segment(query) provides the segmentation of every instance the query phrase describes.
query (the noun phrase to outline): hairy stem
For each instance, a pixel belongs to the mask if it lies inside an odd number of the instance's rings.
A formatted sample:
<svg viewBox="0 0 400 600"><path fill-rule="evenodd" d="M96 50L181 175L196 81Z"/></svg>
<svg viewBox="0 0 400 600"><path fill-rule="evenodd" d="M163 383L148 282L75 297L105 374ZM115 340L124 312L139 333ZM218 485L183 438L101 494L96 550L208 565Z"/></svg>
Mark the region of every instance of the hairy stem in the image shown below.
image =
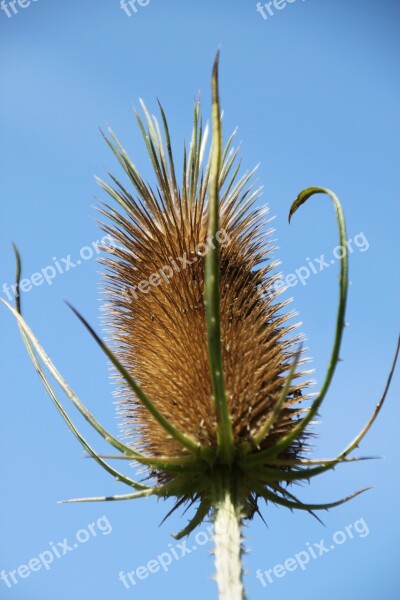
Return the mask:
<svg viewBox="0 0 400 600"><path fill-rule="evenodd" d="M241 533L242 525L242 504L231 483L231 478L221 476L215 481L213 502L215 507L214 520L214 530L216 577L219 595L219 600L244 600L244 595L242 576L242 537Z"/></svg>

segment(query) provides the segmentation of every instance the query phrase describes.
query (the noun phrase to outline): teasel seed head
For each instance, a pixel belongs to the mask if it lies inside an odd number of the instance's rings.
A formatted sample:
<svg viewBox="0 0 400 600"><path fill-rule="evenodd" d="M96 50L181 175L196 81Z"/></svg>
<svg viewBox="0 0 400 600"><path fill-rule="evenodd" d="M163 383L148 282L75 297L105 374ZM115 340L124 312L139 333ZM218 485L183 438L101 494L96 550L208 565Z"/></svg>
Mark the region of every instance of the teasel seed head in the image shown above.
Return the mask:
<svg viewBox="0 0 400 600"><path fill-rule="evenodd" d="M202 164L206 138L200 118L200 104L195 103L191 150L184 164L183 183L177 187L173 158L167 163L168 151L161 137L158 122L145 111L146 124L138 117L157 176L158 187L155 191L132 174L134 167L114 137L108 140L119 160L123 165L133 190L129 191L116 180L112 191L106 183L101 185L118 200L124 214L106 205L100 210L108 219L104 229L118 245L103 262L107 301L105 319L111 344L119 359L158 408L179 430L211 450L217 448L217 416L213 395L208 353L205 302L205 264L208 252L218 243L219 249L220 324L224 380L234 445L238 448L250 442L270 418L285 384L286 375L299 347L299 336L294 335L295 325L289 323L292 313L285 311L288 301L279 301L280 291L272 254L271 231L267 230L267 210L254 207L261 191L252 183L252 172L238 179L238 153L231 147L233 136L225 150L219 176L219 227L216 236L208 235L208 190L210 182L210 158ZM129 385L121 383L119 411L124 420L125 433L136 449L157 456L185 456L189 452L159 425L138 400ZM304 412L298 404L308 399L308 395L298 396L307 384L295 382L305 374L300 370L295 373L273 431L256 446L263 449L273 446L276 440L290 432ZM303 433L282 453L283 457L298 456L304 437ZM166 140L170 134L164 120Z"/></svg>
<svg viewBox="0 0 400 600"><path fill-rule="evenodd" d="M208 129L201 124L200 103L196 101L190 148L184 150L182 179L178 179L166 117L160 104L161 126L142 103L144 119L136 115L154 171L157 185L146 183L111 129L105 139L128 177L128 187L111 175L112 185L99 181L114 202L103 202L99 210L106 219L101 226L113 239L112 251L102 261L104 267L105 321L110 345L106 344L75 308L74 311L112 363L119 388L118 410L122 418L125 443L106 430L81 402L49 358L23 318L18 297L15 309L0 298L17 320L26 348L40 377L55 406L87 453L116 479L136 490L133 494L75 499L68 502L116 501L151 496L176 498L175 508L185 503L198 505L194 517L176 537L188 536L209 514L215 519L217 565L221 598L241 599L241 524L259 510L258 499L314 514L346 502L364 490L336 502L321 504L302 503L289 489L291 483L306 481L352 459L348 456L357 448L381 410L391 382L399 352L400 339L383 394L367 424L348 446L332 459L307 459L310 429L328 391L339 360L345 318L348 284L348 253L340 259L339 299L334 340L325 378L318 394L311 394L301 336L297 333L287 301L282 300L267 209L257 207L260 191L253 182L254 171L239 176L241 162L233 146L234 134L222 146L222 120L219 100L217 55L212 74L212 145L206 158ZM53 379L93 428L120 454L100 456L73 424L53 388ZM289 219L315 194L326 194L334 205L341 247L346 248L346 230L342 206L333 191L322 187L311 187L301 192L290 208ZM144 465L150 485L134 480L111 465L110 460L120 458ZM17 289L21 274L20 255L15 247L17 263Z"/></svg>

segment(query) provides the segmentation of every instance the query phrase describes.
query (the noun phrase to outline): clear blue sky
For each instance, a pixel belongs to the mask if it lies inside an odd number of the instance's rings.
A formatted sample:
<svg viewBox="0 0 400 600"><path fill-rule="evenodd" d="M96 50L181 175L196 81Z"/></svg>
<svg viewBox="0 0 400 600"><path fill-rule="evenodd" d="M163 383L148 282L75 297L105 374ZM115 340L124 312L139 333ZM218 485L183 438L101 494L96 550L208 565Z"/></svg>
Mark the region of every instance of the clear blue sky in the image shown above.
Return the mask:
<svg viewBox="0 0 400 600"><path fill-rule="evenodd" d="M385 383L399 328L399 217L399 3L394 0L296 0L264 20L253 1L187 2L152 0L129 17L117 1L37 0L10 17L0 10L1 152L0 285L13 283L14 269L11 240L19 244L27 276L78 250L99 238L93 197L99 193L93 175L103 176L105 167L119 175L119 168L97 130L110 123L147 177L152 177L131 109L141 96L154 111L157 97L164 103L177 149L190 133L193 97L201 91L205 117L209 114L209 77L215 50L221 45L221 90L226 135L238 124L246 169L261 161L258 176L275 222L284 272L290 273L323 253L330 259L337 242L333 211L327 199L317 196L287 226L287 210L298 191L311 184L331 187L338 193L346 210L349 238L364 234L351 257L351 286L342 362L322 410L315 456L333 456L355 435L369 417ZM18 600L164 598L199 600L216 596L210 543L171 563L168 572L151 573L127 591L117 573L133 571L170 549L171 535L182 523L179 512L159 529L158 525L171 505L152 500L98 505L57 505L57 500L83 495L111 494L123 491L97 465L81 458L82 452L48 399L27 357L12 317L0 310L1 427L0 571L11 572L65 539L76 549L9 587L0 579L0 599ZM359 451L363 455L383 455L386 460L343 466L299 491L302 498L314 501L332 501L369 484L377 487L349 504L323 515L325 529L309 516L269 506L262 510L269 529L256 517L245 532L250 553L245 559L250 600L316 597L394 600L399 597L398 548L400 525L398 514L399 394L400 373L396 374L385 408ZM102 422L117 431L106 361L61 300L67 298L98 324L100 267L93 258L55 278L51 285L35 286L23 296L26 317L62 372ZM299 311L318 381L323 378L331 346L337 295L337 263L293 288L294 307ZM268 570L324 538L329 548L335 532L361 519L368 525L369 535L356 535L308 564L264 587L255 577L257 569ZM95 522L98 532L85 543L76 543L76 534ZM98 440L75 415L83 430L93 442Z"/></svg>

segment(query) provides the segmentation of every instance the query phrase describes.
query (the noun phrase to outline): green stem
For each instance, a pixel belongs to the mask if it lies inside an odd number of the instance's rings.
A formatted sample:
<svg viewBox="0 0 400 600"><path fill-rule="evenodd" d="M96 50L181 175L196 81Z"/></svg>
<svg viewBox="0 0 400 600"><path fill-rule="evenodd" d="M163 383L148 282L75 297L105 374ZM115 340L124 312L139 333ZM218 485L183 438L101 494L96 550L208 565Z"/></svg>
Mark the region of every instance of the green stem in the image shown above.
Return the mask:
<svg viewBox="0 0 400 600"><path fill-rule="evenodd" d="M219 595L219 600L243 600L245 596L242 579L242 536L241 532L242 524L242 503L240 497L235 492L231 483L231 477L216 477L213 495L213 502L215 510L214 517L214 530L216 577Z"/></svg>

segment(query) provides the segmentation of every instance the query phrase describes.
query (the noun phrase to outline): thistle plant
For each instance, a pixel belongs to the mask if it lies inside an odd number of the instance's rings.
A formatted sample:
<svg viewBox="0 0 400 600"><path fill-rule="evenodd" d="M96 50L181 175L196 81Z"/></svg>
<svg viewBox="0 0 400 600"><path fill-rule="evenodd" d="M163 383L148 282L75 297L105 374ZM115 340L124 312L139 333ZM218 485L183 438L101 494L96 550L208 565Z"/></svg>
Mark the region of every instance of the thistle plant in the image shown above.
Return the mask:
<svg viewBox="0 0 400 600"><path fill-rule="evenodd" d="M253 171L239 177L241 163L233 146L234 133L223 146L217 55L212 74L212 148L207 150L208 127L203 128L199 102L195 102L193 127L189 151L184 150L182 180L178 181L167 120L160 104L161 127L142 102L144 117L136 115L156 178L157 188L145 182L111 129L104 137L122 167L133 190L129 190L111 174L111 184L99 181L113 203L102 202L99 209L105 219L101 226L117 243L102 260L104 268L105 320L109 341L108 345L73 307L74 311L111 362L118 386L118 411L122 419L124 442L105 429L81 402L49 358L23 318L18 298L15 308L3 301L17 320L26 348L42 381L55 406L88 455L115 478L135 491L120 495L74 499L67 502L121 501L152 496L175 499L174 509L189 504L195 508L194 516L175 537L188 536L203 520L211 518L214 526L216 576L220 599L238 600L244 597L242 576L243 524L260 510L259 501L308 512L317 517L316 513L342 504L366 490L361 490L336 502L311 504L300 501L291 490L292 483L308 481L338 465L362 459L351 457L378 415L387 394L399 352L399 341L384 392L367 424L348 446L332 459L308 459L310 430L328 391L339 360L348 291L348 258L346 253L340 260L339 299L334 340L326 375L318 394L311 394L302 339L291 322L293 316L275 288L277 277L266 210L254 207L261 191L252 183ZM53 389L56 382L80 413L119 454L100 455L79 432ZM342 206L332 190L313 186L301 192L290 208L289 221L302 204L318 193L328 196L334 205L341 247L345 248L346 230ZM145 466L146 478L138 482L112 466L113 459L122 459ZM22 273L17 249L17 285Z"/></svg>

